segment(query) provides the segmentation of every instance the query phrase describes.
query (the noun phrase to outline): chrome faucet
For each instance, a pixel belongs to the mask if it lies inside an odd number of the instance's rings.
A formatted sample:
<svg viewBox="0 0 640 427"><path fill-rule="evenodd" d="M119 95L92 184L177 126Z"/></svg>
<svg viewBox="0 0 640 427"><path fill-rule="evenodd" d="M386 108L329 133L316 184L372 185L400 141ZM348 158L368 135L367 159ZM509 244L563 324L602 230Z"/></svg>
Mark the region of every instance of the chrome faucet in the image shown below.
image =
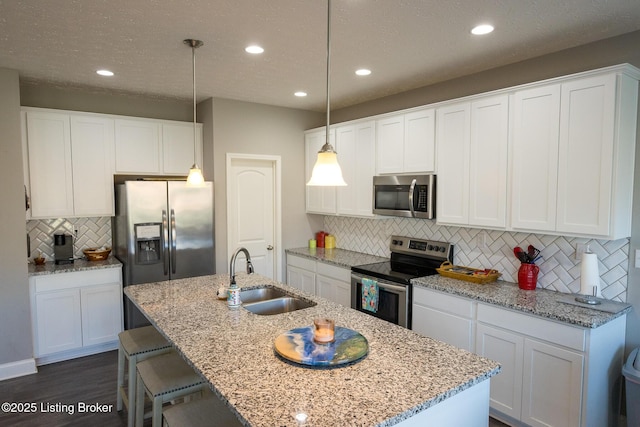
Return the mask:
<svg viewBox="0 0 640 427"><path fill-rule="evenodd" d="M230 263L230 286L236 285L235 276L235 263L236 259L240 252L244 253L246 257L246 271L248 275L254 273L254 269L251 260L250 255L247 249L243 247L239 247L232 256Z"/></svg>

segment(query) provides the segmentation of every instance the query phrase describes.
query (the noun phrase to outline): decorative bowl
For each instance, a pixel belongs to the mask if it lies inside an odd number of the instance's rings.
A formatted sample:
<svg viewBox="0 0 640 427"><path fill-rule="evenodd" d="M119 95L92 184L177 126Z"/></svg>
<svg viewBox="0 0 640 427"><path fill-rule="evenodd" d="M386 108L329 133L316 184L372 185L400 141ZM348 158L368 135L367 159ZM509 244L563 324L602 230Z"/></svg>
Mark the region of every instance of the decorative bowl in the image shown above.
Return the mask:
<svg viewBox="0 0 640 427"><path fill-rule="evenodd" d="M88 248L83 250L84 255L86 256L89 261L99 261L106 260L111 252L111 248Z"/></svg>

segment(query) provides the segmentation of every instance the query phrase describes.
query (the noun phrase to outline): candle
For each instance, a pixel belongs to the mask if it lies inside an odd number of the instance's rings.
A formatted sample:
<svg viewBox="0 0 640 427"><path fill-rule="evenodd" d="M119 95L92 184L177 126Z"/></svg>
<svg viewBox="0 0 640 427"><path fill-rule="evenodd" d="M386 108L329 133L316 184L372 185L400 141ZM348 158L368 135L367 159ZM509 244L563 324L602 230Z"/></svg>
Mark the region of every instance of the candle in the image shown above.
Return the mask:
<svg viewBox="0 0 640 427"><path fill-rule="evenodd" d="M326 318L319 318L314 320L314 341L321 343L329 343L334 341L334 336L335 324L334 320Z"/></svg>

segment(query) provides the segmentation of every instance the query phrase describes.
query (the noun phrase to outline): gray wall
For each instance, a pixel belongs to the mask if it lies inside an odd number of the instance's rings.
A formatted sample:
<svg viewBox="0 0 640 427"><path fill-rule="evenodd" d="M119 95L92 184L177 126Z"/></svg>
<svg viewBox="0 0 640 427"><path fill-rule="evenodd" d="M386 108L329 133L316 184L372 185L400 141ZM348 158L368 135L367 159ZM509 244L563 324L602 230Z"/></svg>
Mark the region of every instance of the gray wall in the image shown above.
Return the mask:
<svg viewBox="0 0 640 427"><path fill-rule="evenodd" d="M0 198L2 202L2 220L0 224L0 298L0 365L33 358L27 265L25 261L26 255L26 241L21 134L20 123L20 107L19 76L17 71L0 68L0 133Z"/></svg>
<svg viewBox="0 0 640 427"><path fill-rule="evenodd" d="M216 98L212 100L213 108L207 108L208 117L198 116L204 125L213 129L213 155L216 211L215 227L216 237L216 269L218 273L228 272L226 197L226 153L237 153L281 156L282 191L282 248L277 248L282 261L279 267L282 273L285 269L284 249L294 247L304 246L314 231L322 228L322 217L305 215L305 188L303 184L305 178L304 145L303 131L318 125L324 114L279 107ZM205 174L210 172L207 168Z"/></svg>

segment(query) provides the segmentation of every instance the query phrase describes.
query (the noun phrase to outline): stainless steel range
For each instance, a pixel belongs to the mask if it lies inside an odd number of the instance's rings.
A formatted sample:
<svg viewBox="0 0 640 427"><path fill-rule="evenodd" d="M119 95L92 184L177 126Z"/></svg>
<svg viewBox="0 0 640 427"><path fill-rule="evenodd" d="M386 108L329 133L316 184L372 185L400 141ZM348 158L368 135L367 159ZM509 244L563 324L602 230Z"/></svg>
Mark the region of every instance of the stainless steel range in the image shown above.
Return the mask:
<svg viewBox="0 0 640 427"><path fill-rule="evenodd" d="M414 278L438 274L436 270L444 261L453 261L453 245L449 243L422 239L398 236L392 236L390 244L391 256L389 261L351 267L351 307L362 312L410 329L412 313L412 287L410 280ZM373 311L362 308L362 279L370 279L376 281L378 286L377 309Z"/></svg>

